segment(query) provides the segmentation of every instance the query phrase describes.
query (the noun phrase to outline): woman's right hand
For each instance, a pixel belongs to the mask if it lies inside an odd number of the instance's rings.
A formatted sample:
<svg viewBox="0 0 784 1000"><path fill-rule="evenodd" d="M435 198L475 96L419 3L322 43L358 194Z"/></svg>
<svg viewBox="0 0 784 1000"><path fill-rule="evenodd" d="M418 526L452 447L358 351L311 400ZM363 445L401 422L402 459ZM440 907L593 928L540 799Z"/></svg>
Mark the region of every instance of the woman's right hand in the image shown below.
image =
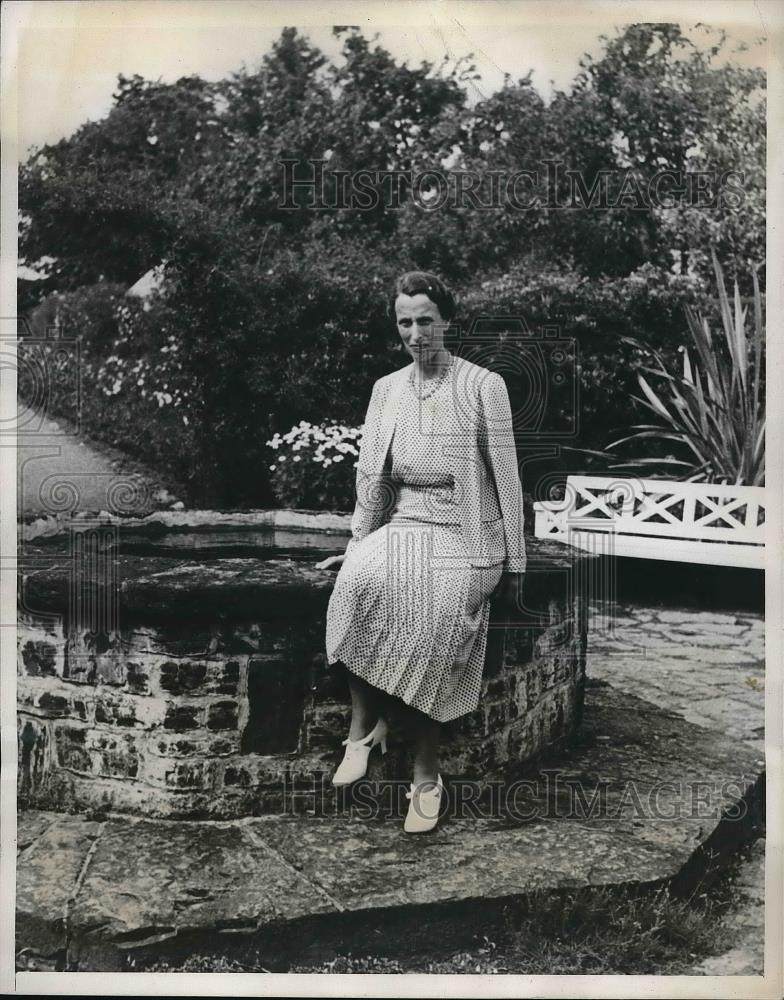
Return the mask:
<svg viewBox="0 0 784 1000"><path fill-rule="evenodd" d="M341 566L346 557L344 552L333 556L330 556L315 564L315 568L320 569L328 569Z"/></svg>

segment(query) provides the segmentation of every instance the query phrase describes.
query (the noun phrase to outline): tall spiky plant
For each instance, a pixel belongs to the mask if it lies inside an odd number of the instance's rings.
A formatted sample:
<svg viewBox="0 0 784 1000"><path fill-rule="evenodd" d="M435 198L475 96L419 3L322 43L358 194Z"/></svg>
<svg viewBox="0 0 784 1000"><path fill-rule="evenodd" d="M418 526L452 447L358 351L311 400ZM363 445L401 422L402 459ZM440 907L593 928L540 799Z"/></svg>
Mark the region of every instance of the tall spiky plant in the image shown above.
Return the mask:
<svg viewBox="0 0 784 1000"><path fill-rule="evenodd" d="M641 373L638 380L645 398L633 397L660 419L661 423L634 425L632 434L608 445L608 449L643 440L675 441L683 446L685 458L634 458L611 467L637 470L654 467L676 467L679 471L678 479L745 485L763 485L765 465L765 397L761 379L765 337L762 297L756 272L752 271L753 293L753 317L747 332L747 308L743 305L736 280L732 306L726 290L723 272L714 252L712 256L718 291L722 329L716 335L711 331L708 320L687 306L686 313L692 346L683 348L683 369L681 374L673 374L659 352L630 338L625 338L629 343L654 355L657 367L643 366L642 370L666 382L657 393Z"/></svg>

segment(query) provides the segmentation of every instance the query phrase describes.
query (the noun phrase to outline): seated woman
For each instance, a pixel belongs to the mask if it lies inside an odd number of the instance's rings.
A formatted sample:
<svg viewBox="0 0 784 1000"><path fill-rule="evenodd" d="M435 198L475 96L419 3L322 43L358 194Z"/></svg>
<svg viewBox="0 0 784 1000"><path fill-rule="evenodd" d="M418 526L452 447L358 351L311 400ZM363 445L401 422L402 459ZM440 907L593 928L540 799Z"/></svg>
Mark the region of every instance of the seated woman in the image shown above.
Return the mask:
<svg viewBox="0 0 784 1000"><path fill-rule="evenodd" d="M390 308L412 363L375 382L366 416L356 475L356 504L352 520L352 537L344 554L321 561L319 568L340 567L327 611L326 646L329 664L341 662L348 668L353 711L344 756L332 783L345 786L365 775L370 752L376 745L385 753L387 730L383 702L388 695L400 699L409 715L415 737L415 760L405 832L419 833L436 827L443 785L438 764L439 726L478 708L487 637L491 596L525 570L522 495L508 394L502 376L451 354L444 346L444 333L456 312L452 295L435 274L413 271L397 279Z"/></svg>

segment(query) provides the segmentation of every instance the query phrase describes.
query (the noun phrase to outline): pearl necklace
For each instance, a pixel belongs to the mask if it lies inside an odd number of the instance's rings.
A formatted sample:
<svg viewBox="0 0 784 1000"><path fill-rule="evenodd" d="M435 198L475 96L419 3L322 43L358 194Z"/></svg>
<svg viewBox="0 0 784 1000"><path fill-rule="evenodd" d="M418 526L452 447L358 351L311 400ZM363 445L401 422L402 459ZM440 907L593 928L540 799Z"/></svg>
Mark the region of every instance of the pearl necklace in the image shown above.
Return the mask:
<svg viewBox="0 0 784 1000"><path fill-rule="evenodd" d="M424 391L416 387L415 382L416 369L414 367L408 377L408 383L417 398L421 401L427 399L435 393L446 380L450 373L453 366L454 356L450 354L450 358L440 375L433 379L427 380L427 387Z"/></svg>

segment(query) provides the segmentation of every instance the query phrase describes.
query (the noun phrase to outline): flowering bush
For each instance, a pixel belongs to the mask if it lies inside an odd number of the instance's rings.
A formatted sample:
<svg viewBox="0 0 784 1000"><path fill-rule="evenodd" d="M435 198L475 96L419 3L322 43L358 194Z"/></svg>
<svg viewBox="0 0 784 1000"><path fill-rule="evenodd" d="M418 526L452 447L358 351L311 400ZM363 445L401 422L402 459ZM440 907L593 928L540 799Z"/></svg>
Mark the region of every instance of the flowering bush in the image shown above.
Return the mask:
<svg viewBox="0 0 784 1000"><path fill-rule="evenodd" d="M363 427L351 427L327 422L315 425L303 420L284 434L277 433L265 443L274 453L274 458L269 467L272 488L278 503L286 507L318 509L349 510L354 507L354 478Z"/></svg>

